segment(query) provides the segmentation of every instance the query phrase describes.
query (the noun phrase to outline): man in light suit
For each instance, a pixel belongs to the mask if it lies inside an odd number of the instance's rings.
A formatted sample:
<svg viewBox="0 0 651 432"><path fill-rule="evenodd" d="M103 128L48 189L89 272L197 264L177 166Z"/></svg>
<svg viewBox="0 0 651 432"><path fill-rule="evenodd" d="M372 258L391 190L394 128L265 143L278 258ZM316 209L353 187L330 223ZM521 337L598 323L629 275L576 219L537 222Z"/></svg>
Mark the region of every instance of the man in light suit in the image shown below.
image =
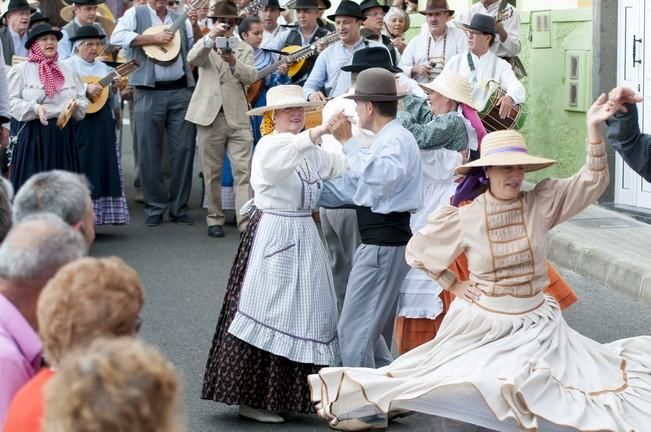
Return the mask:
<svg viewBox="0 0 651 432"><path fill-rule="evenodd" d="M239 210L250 197L250 169L253 139L248 118L246 112L248 108L245 87L255 81L257 72L254 64L253 49L247 44L240 41L230 50L216 49L216 37L231 37L240 20L235 3L231 1L218 1L210 7L209 18L213 19L214 25L212 30L203 38L197 42L188 54L188 61L199 69L199 78L186 115L186 120L197 125L198 143L202 161L202 170L207 193L208 207L207 223L209 236L215 238L224 237L224 215L221 204L221 176L225 151L227 151L233 170L236 207L235 211L239 230L243 232L248 220L239 214Z"/></svg>

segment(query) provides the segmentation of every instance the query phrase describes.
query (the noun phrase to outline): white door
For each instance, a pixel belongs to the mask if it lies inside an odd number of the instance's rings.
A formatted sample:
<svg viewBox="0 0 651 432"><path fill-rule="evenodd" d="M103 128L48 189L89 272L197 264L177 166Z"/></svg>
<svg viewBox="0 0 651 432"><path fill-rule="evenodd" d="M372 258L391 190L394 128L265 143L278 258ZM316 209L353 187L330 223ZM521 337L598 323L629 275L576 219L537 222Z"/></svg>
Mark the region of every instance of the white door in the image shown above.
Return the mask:
<svg viewBox="0 0 651 432"><path fill-rule="evenodd" d="M651 58L651 44L645 44L646 40L651 40L651 26L645 27L645 14L651 18L651 0L620 0L618 6L618 83L634 89L644 96L644 101L638 105L638 109L640 124L643 131L650 134L651 128L651 92L645 94L645 83L651 91L651 65L645 69L645 58ZM616 163L615 186L615 203L638 207L651 208L651 184L645 181L623 162L622 158L617 154Z"/></svg>

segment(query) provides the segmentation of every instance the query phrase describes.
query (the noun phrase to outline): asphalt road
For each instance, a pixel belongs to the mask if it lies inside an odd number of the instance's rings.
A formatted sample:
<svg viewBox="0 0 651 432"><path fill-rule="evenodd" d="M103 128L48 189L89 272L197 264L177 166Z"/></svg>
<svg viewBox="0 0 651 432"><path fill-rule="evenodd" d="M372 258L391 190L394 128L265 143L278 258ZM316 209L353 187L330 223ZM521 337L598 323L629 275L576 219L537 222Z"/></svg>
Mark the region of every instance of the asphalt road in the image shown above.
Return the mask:
<svg viewBox="0 0 651 432"><path fill-rule="evenodd" d="M229 271L239 237L234 225L226 226L226 237L222 239L207 238L203 211L199 206L200 184L196 174L190 213L196 220L195 226L183 226L166 222L157 227L149 228L144 225L143 206L130 200L131 224L126 226L113 226L99 227L92 254L96 256L119 255L139 272L146 290L146 298L141 335L145 340L157 346L175 364L185 383L184 394L188 431L207 432L250 430L257 431L327 431L326 424L311 416L300 416L282 425L264 425L238 418L236 408L201 400L200 393L204 368L225 289ZM606 288L573 273L560 269L579 295L581 301L564 314L568 323L582 333L601 342L643 334L651 334L651 305L642 303ZM431 422L427 416L415 415L391 424L391 431L429 431ZM133 168L129 149L125 148L124 164L128 193L132 199Z"/></svg>

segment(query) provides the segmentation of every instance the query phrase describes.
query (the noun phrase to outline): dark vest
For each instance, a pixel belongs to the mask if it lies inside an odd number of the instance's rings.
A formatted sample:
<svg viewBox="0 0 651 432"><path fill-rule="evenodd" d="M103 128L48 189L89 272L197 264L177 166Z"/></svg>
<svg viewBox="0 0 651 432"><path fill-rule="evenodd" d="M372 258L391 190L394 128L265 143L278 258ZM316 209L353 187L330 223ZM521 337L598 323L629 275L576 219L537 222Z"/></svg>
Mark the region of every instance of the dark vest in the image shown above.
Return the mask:
<svg viewBox="0 0 651 432"><path fill-rule="evenodd" d="M317 56L315 55L305 60L304 64L296 75L292 79L292 84L300 84L305 82L314 65ZM302 40L299 28L293 28L290 32L283 47L292 46L302 46ZM309 41L310 44L323 37L329 33L327 29L317 26L317 29L314 35Z"/></svg>
<svg viewBox="0 0 651 432"><path fill-rule="evenodd" d="M398 64L397 54L394 46L392 45L391 40L387 35L381 34L379 38L374 34L366 28L361 28L361 35L364 37L374 41L379 42L385 45L390 54L392 61L393 66L397 66Z"/></svg>
<svg viewBox="0 0 651 432"><path fill-rule="evenodd" d="M0 42L2 45L4 61L7 66L11 66L12 62L12 58L15 52L13 45L13 40L9 28L6 26L0 28Z"/></svg>
<svg viewBox="0 0 651 432"><path fill-rule="evenodd" d="M155 87L155 63L148 58L141 47L132 47L129 51L128 56L139 61L140 66L136 71L129 75L129 84L137 86ZM181 44L181 51L179 55L183 60L183 65L185 72L188 87L194 87L195 81L190 66L186 60L188 51L185 25L180 28ZM149 6L146 5L136 6L136 27L135 32L141 34L148 28L152 27L151 16L149 10ZM167 12L175 21L179 16L171 12Z"/></svg>

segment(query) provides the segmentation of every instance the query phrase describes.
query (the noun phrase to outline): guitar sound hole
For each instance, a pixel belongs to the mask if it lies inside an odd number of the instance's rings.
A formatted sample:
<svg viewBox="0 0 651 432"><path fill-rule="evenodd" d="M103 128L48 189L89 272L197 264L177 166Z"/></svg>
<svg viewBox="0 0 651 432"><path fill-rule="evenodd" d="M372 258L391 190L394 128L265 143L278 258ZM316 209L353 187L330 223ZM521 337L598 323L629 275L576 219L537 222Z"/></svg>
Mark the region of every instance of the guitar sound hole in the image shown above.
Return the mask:
<svg viewBox="0 0 651 432"><path fill-rule="evenodd" d="M158 49L164 53L167 53L168 51L165 47L161 46L158 46Z"/></svg>

